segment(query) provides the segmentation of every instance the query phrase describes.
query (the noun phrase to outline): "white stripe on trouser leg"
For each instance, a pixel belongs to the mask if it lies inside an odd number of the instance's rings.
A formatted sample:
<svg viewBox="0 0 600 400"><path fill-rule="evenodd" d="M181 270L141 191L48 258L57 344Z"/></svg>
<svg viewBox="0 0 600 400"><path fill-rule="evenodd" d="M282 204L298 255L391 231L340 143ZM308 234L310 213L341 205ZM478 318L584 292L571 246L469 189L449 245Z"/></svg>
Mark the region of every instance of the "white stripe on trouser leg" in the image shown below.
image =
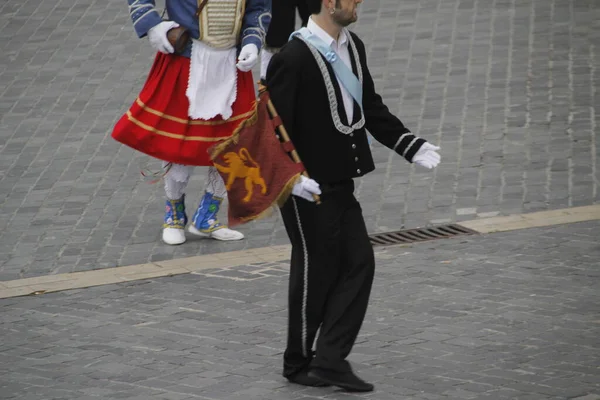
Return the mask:
<svg viewBox="0 0 600 400"><path fill-rule="evenodd" d="M299 231L302 243L303 257L303 268L304 266L303 275L303 288L302 311L302 349L304 357L308 357L307 344L307 307L308 285L308 255L306 242L303 231L299 213L296 201L294 197L292 196L293 203Z"/></svg>

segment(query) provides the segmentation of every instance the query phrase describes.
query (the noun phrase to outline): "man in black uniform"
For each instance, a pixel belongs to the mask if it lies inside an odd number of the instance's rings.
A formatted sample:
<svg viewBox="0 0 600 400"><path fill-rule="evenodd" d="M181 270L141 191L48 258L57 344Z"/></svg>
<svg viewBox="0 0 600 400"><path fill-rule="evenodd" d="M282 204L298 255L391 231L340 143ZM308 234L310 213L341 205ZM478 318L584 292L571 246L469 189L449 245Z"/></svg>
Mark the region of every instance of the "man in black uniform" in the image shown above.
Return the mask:
<svg viewBox="0 0 600 400"><path fill-rule="evenodd" d="M260 75L261 79L265 78L268 65L273 55L279 51L288 41L290 35L294 32L296 24L296 9L301 19L302 26L306 26L310 15L306 0L272 0L271 21L265 39L265 44L261 52L261 68Z"/></svg>
<svg viewBox="0 0 600 400"><path fill-rule="evenodd" d="M363 0L308 0L311 17L303 34L295 36L272 60L267 73L267 85L273 102L311 178L298 185L282 209L283 220L292 245L289 291L289 320L287 346L284 356L284 375L290 381L310 386L335 385L350 391L372 391L374 386L357 377L346 360L358 334L366 312L373 279L375 263L360 205L355 198L353 178L360 177L375 169L367 138L366 129L377 140L409 161L427 168L434 168L440 161L439 148L414 135L389 111L376 91L367 64L365 47L362 41L344 27L357 20L357 6ZM311 202L310 194L321 192L321 205ZM340 59L351 76L340 72ZM313 344L319 327L320 332L314 353ZM325 52L319 52L318 44L325 44Z"/></svg>

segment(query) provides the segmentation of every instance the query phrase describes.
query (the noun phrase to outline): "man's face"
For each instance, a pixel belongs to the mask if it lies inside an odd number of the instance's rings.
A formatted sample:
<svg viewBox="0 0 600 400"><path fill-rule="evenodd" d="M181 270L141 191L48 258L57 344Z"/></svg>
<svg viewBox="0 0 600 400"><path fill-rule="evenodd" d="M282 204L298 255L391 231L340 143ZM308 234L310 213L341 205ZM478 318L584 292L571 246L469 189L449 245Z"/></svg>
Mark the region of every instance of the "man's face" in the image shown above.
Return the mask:
<svg viewBox="0 0 600 400"><path fill-rule="evenodd" d="M335 5L336 12L332 16L334 21L340 25L346 27L352 23L357 21L357 6L364 0L336 0L336 7Z"/></svg>

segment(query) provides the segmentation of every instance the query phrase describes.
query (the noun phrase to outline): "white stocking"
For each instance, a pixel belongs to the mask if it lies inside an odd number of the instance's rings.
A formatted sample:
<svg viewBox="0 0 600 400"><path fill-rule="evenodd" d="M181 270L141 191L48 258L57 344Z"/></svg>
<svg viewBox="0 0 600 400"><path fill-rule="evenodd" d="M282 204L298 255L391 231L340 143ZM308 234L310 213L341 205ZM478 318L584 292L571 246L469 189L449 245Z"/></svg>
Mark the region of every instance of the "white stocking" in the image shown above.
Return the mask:
<svg viewBox="0 0 600 400"><path fill-rule="evenodd" d="M208 170L206 182L206 186L205 190L214 196L212 197L225 198L227 194L224 181L218 171L214 166L210 166Z"/></svg>
<svg viewBox="0 0 600 400"><path fill-rule="evenodd" d="M177 164L172 164L171 168L164 178L166 195L169 200L179 200L184 194L194 167L193 166Z"/></svg>

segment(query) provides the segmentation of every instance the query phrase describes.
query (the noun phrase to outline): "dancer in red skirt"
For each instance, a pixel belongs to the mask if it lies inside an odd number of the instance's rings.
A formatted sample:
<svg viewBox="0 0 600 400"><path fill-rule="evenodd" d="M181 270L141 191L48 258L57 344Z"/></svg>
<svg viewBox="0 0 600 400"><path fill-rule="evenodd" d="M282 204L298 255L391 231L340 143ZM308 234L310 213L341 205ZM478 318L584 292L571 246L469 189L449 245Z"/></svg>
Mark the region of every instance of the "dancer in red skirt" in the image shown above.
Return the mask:
<svg viewBox="0 0 600 400"><path fill-rule="evenodd" d="M270 20L270 0L165 0L169 21L163 21L152 0L128 0L133 25L139 37L147 36L153 48L158 52L144 87L135 102L115 126L112 137L123 144L163 161L169 172L165 175L166 207L162 238L165 243L174 245L184 243L186 239L184 229L189 224L185 206L185 191L194 166L208 166L207 186L197 209L188 227L189 233L221 240L241 240L244 236L220 223L217 214L226 192L224 183L210 160L207 149L216 143L229 138L240 123L254 112L255 93L251 69L256 63Z"/></svg>

